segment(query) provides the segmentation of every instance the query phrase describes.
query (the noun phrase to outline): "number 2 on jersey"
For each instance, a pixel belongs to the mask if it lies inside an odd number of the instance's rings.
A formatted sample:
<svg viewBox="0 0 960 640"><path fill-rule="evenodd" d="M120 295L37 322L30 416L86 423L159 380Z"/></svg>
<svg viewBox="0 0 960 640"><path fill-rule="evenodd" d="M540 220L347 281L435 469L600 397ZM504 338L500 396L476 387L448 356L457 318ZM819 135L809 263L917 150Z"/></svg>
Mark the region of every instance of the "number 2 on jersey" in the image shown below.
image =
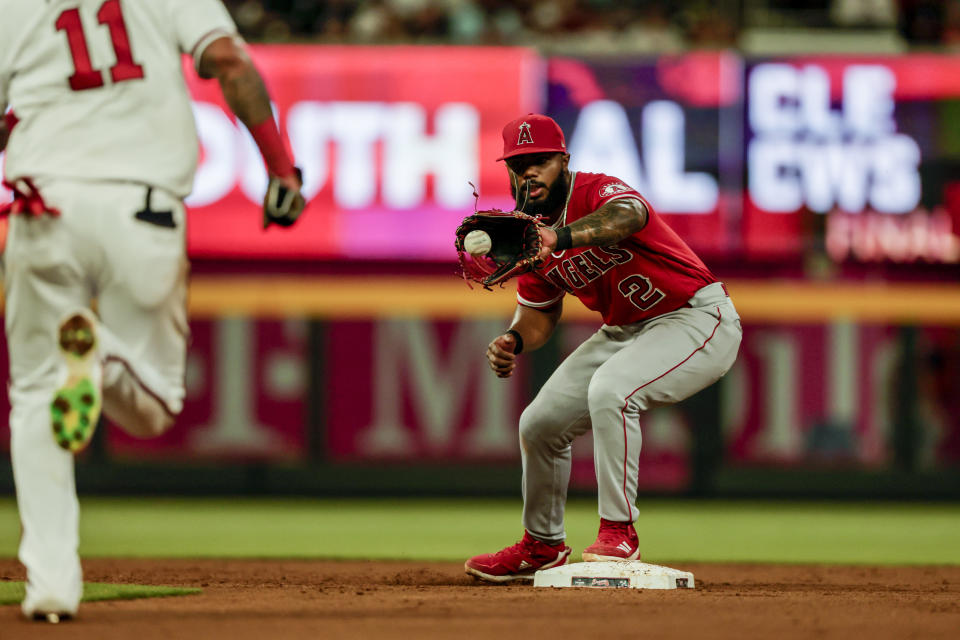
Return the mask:
<svg viewBox="0 0 960 640"><path fill-rule="evenodd" d="M84 33L79 8L73 8L62 12L55 23L56 29L66 33L74 67L74 74L68 78L71 90L80 91L102 87L104 83L102 71L93 69L86 37ZM98 22L108 27L117 61L115 65L110 68L111 78L114 83L144 78L143 67L135 63L123 14L120 0L106 0L97 13Z"/></svg>
<svg viewBox="0 0 960 640"><path fill-rule="evenodd" d="M634 274L626 277L618 283L618 290L635 306L643 311L648 311L666 297L664 293L658 288L654 287L651 281L648 277L638 274Z"/></svg>

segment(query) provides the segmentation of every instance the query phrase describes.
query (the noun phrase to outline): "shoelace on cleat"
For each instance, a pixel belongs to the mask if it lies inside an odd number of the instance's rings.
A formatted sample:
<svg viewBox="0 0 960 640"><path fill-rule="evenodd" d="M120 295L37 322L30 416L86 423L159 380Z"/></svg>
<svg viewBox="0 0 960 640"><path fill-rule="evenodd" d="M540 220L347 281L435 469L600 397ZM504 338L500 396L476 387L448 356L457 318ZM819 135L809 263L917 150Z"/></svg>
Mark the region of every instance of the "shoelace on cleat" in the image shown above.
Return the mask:
<svg viewBox="0 0 960 640"><path fill-rule="evenodd" d="M494 557L498 558L517 552L524 553L532 557L536 556L539 547L544 547L553 552L559 552L556 548L552 546L535 539L526 540L522 538L520 541L495 553Z"/></svg>
<svg viewBox="0 0 960 640"><path fill-rule="evenodd" d="M601 527L598 536L598 542L603 543L617 543L623 538L631 539L628 528L632 527L632 523L625 523L605 521Z"/></svg>
<svg viewBox="0 0 960 640"><path fill-rule="evenodd" d="M494 556L498 558L519 551L530 552L532 556L533 546L536 542L529 543L524 540L521 540L516 543L505 548L495 553Z"/></svg>

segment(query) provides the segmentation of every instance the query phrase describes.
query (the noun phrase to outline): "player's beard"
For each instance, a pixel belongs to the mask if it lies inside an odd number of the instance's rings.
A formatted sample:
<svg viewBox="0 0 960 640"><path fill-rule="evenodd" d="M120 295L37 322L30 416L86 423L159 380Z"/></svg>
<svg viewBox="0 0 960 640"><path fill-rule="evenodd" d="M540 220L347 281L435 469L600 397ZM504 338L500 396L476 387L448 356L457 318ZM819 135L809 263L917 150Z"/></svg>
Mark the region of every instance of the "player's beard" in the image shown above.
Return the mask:
<svg viewBox="0 0 960 640"><path fill-rule="evenodd" d="M547 188L547 196L541 201L528 201L523 209L525 213L532 215L541 215L550 220L554 215L559 213L559 210L565 202L569 184L567 177L565 172L560 172L556 179L549 186L538 182L531 182L530 189L539 186ZM516 200L516 189L511 185L511 191Z"/></svg>

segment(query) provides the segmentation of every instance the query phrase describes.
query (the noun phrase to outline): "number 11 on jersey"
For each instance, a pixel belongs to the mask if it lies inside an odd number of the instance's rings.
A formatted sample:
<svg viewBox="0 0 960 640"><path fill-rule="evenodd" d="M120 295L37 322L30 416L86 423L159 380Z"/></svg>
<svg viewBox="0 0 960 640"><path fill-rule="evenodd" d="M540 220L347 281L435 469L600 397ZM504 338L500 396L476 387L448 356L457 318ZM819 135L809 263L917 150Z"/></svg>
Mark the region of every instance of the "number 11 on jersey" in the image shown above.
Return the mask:
<svg viewBox="0 0 960 640"><path fill-rule="evenodd" d="M78 91L98 88L104 86L102 71L93 68L79 9L73 8L62 12L55 23L56 29L66 33L74 67L74 74L68 78L71 90ZM143 67L135 63L127 30L122 11L121 0L106 0L97 13L98 22L108 27L117 61L115 65L110 68L111 78L114 83L144 78Z"/></svg>

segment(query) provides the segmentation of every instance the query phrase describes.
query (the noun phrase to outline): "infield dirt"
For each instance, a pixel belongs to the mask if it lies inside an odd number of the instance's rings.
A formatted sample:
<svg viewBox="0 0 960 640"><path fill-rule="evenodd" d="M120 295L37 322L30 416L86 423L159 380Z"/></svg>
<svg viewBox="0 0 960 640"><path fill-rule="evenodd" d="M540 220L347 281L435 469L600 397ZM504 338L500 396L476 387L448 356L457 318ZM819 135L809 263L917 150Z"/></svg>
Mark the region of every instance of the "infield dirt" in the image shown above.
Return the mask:
<svg viewBox="0 0 960 640"><path fill-rule="evenodd" d="M387 638L393 639L482 638L537 640L579 638L667 637L688 639L799 638L957 638L960 627L960 567L851 567L673 563L675 567L695 572L696 590L656 591L589 589L546 589L523 585L485 585L465 575L459 563L408 562L91 559L83 563L88 581L201 587L202 595L82 604L79 619L55 625L23 621L16 606L0 607L0 639L38 638L113 639L226 638L230 640L306 638ZM15 559L0 559L0 580L23 580L23 569Z"/></svg>

